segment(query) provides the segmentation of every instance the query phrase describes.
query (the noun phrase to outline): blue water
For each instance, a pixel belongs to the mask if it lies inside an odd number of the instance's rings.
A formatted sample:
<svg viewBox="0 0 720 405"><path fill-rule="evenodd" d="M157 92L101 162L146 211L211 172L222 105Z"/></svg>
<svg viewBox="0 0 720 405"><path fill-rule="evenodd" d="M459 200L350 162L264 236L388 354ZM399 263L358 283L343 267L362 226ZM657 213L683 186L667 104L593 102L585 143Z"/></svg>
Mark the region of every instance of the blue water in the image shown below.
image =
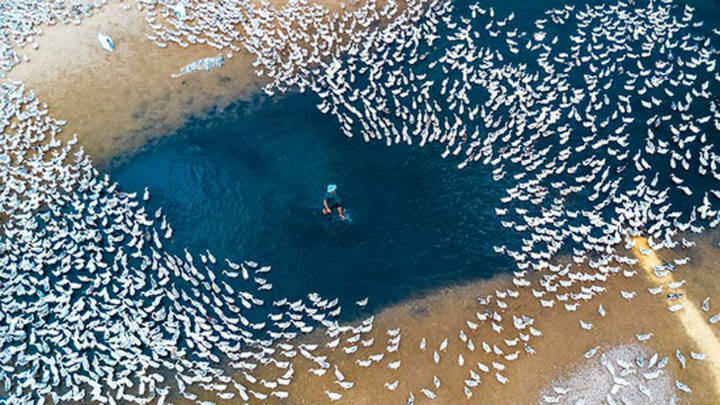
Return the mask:
<svg viewBox="0 0 720 405"><path fill-rule="evenodd" d="M505 244L518 235L500 226L493 209L498 204L505 184L493 182L488 168L475 164L459 172L453 159L441 160L439 147L385 146L379 143L365 144L361 138L343 137L334 118L322 114L314 107L320 100L312 95L293 94L286 97L240 102L207 118L189 122L182 130L134 155L117 162L108 170L123 190L140 192L148 185L152 195L149 211L162 206L176 233L169 247L179 254L185 246L195 253L210 249L218 258L247 259L274 266L271 278L275 296L298 297L312 291L349 300L370 296L373 309L430 289L467 280L485 278L512 268L509 259L493 252L492 246ZM354 222L335 222L321 214L321 203L327 183L336 183ZM529 3L509 2L498 7L504 12L515 11L519 26L532 32L532 21L543 17L543 10L561 3L542 1ZM718 18L717 0L699 0L690 2L705 11L697 13L711 20ZM532 64L531 59L514 61ZM633 140L642 144L642 136Z"/></svg>
<svg viewBox="0 0 720 405"><path fill-rule="evenodd" d="M151 193L148 210L162 207L175 232L169 249L179 253L185 247L196 253L209 248L218 258L247 259L274 266L271 278L276 296L297 297L312 291L351 300L370 295L372 308L398 301L422 291L469 279L487 278L510 267L509 259L494 253L491 246L503 244L506 235L499 227L493 210L503 190L480 165L459 172L452 161L439 159L440 149L366 144L359 138L346 138L337 129L336 120L317 111L314 96L297 94L281 99L240 102L211 118L191 121L185 128L158 144L114 164L109 171L123 190L141 192L146 185ZM353 219L352 223L328 219L320 211L326 183L338 183L338 191Z"/></svg>

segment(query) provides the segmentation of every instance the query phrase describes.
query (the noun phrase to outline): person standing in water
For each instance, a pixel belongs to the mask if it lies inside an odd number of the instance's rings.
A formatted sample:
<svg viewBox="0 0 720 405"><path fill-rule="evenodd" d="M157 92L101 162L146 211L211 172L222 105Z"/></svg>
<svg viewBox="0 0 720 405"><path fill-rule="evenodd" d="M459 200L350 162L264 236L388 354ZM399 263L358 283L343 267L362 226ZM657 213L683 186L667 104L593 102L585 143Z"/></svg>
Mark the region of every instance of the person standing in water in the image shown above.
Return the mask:
<svg viewBox="0 0 720 405"><path fill-rule="evenodd" d="M345 216L343 212L342 201L336 191L338 187L334 184L328 184L325 197L323 201L323 215L331 214L333 209L337 209L338 214L341 219L345 219Z"/></svg>

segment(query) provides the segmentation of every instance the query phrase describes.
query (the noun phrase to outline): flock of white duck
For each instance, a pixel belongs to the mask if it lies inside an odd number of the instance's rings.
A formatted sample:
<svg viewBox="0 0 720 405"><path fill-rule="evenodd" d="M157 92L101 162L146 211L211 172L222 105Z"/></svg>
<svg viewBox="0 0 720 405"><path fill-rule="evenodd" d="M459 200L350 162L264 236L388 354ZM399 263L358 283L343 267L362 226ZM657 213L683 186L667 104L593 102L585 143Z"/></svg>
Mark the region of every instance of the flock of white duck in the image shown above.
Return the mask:
<svg viewBox="0 0 720 405"><path fill-rule="evenodd" d="M264 92L310 91L319 97L319 109L336 117L343 134L394 144L444 144L443 157L455 156L461 169L476 162L489 167L493 177L507 187L496 213L502 226L520 234L517 245L495 247L516 261L515 288L478 298L477 316L455 335L438 343L405 341L400 330L373 331L374 318L344 324L339 300L312 293L297 301L272 295L267 265L216 259L211 252L172 254L163 245L174 234L162 211L145 211L150 194L128 194L95 168L76 140L59 141L63 121L48 116L46 106L20 83L7 81L0 87L0 221L2 225L0 251L0 391L11 403L79 402L170 402L175 398L198 399L197 390L214 391L218 399L257 403L289 398L289 386L297 373L334 376L336 389L324 391L333 402L355 386L324 352L333 351L354 359L353 367L390 367L399 377L377 389L398 390L404 364L392 358L401 345L413 346L436 364L447 351L449 339L478 355L477 359L457 354L456 365L468 371L462 387L467 398L481 390L485 377L506 384L505 367L521 355L534 353L531 342L543 334L528 316L510 313L508 301L530 291L542 306L573 311L604 291L603 282L617 273L632 278L637 260L617 252L618 247L632 248L635 236L648 236L651 249L693 246L686 236L720 224L717 149L713 142L720 129L716 43L719 32L694 19L693 8L670 1L616 2L551 9L530 27L482 2L464 5L444 0L354 3L349 10L332 11L299 0L277 9L248 1L226 2L137 0L155 33L149 38L159 46L205 43L228 52L247 51L255 55L257 74L269 78ZM14 1L2 18L3 70L18 62L12 43L32 42L40 24L54 21L52 7L29 8L31 1ZM442 380L436 375L427 387L408 395L434 399ZM309 344L298 338L320 328L329 338L326 344ZM688 260L682 259L654 267L659 279ZM571 252L574 263L556 264L551 258L560 253ZM543 271L538 284L526 280L527 271ZM314 364L310 369L295 368L299 356ZM633 299L637 292L623 291L622 298ZM674 301L675 283L665 293ZM708 316L709 323L720 322L720 315ZM90 14L89 6L70 15ZM710 312L709 300L703 301L702 310ZM678 381L680 392L692 389ZM375 340L387 334L386 344Z"/></svg>

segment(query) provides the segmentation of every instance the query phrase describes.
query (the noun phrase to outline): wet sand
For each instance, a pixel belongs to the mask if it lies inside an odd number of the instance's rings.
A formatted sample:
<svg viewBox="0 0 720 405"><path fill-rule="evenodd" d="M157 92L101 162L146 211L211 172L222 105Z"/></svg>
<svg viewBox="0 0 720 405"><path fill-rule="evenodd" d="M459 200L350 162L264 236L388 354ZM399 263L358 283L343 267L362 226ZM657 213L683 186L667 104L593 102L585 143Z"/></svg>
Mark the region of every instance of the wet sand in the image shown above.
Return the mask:
<svg viewBox="0 0 720 405"><path fill-rule="evenodd" d="M51 115L68 122L64 129L64 135L78 134L79 142L97 166L104 167L114 158L134 152L156 138L171 134L194 116L199 117L221 110L234 101L265 96L256 94L267 79L258 77L252 64L255 58L242 48L239 52L221 51L204 43L183 48L171 42L164 48L157 47L145 36L154 34L145 20L145 16L131 0L110 1L80 24L42 26L43 34L35 37L39 49L27 46L18 53L29 57L29 61L21 63L8 73L7 79L23 81L28 89L33 89L42 101L48 104ZM224 55L225 65L210 71L194 72L171 79L183 67L195 60ZM332 12L351 9L350 3L331 0L311 0L310 4L320 4ZM97 39L97 32L110 36L115 44L114 52L104 51ZM287 3L281 0L270 0L268 4L279 7Z"/></svg>
<svg viewBox="0 0 720 405"><path fill-rule="evenodd" d="M134 7L124 10L124 3L111 2L77 26L73 24L44 27L44 34L36 38L40 49L27 48L22 52L30 57L30 62L19 64L8 74L8 78L22 81L49 105L50 115L69 121L64 130L65 134L79 133L79 141L97 164L104 165L114 156L140 148L151 137L172 133L192 114L201 114L216 106L222 106L255 89L257 85L256 77L248 69L250 58L246 55L234 55L223 68L172 79L170 75L195 59L219 55L219 50L204 45L183 49L178 47L162 49L155 46L144 36L151 33L141 12ZM113 53L102 49L96 37L98 31L109 35L117 45Z"/></svg>
<svg viewBox="0 0 720 405"><path fill-rule="evenodd" d="M374 344L349 355L341 350L354 344L342 343L333 351L322 346L333 339L318 332L306 336L306 342L321 345L313 354L327 356L327 362L338 366L346 380L356 383L352 389L344 390L338 385L332 367L320 378L306 371L316 366L299 356L294 360L295 378L289 387L290 397L286 402L268 399L267 403L315 404L330 402L324 390L344 394L337 404L401 404L412 391L418 404L499 404L542 403L541 396L552 384L572 376L586 363L583 354L597 345L604 351L631 344L642 347L650 354L657 352L661 359L666 356L670 359L663 378L669 378L679 403L720 403L720 397L713 383L717 356L708 349L707 342L696 340L696 332L667 308L665 295L652 295L646 290L657 283L646 277L639 265L626 268L636 270L636 275L627 277L620 272L610 277L604 285L607 290L579 307L575 312L567 312L560 301L552 308L543 308L529 289L540 290L537 274L533 275L532 287L516 288L507 275L432 292L377 313L373 330L361 336L361 340L376 339ZM713 264L720 261L720 250L713 248L708 235L696 248L674 252L694 256L692 264L678 268L674 277L689 280L684 290L692 298L709 296L714 305L709 313L702 312L706 324L700 325L717 336L719 325L709 325L706 320L720 309L720 294ZM511 348L503 340L519 337L519 331L512 326L512 314L529 316L535 319L534 327L543 333L540 337L530 337L529 344L537 353L532 355L525 354L521 341ZM486 307L477 303L477 298L510 288L521 293L519 297L502 299L509 306L503 310L492 304ZM494 332L489 321L479 322L475 314L487 309L503 314L501 334ZM470 369L480 375L482 381L469 399L463 393L463 379L470 379ZM482 349L482 341L500 347L505 354L521 351L518 360L509 361ZM387 353L388 330L400 328L401 342L397 352ZM355 361L385 352L383 359L368 368L359 367ZM495 378L492 360L505 365L506 369L499 372L510 380L504 386ZM471 351L458 337L461 330L474 342L475 350ZM692 393L686 394L674 388L675 379L691 387ZM683 369L675 356L676 349L682 351L687 359L687 368ZM690 350L708 355L704 362L690 358ZM559 288L556 294L579 290L583 282L568 288ZM438 397L432 401L420 392L424 388L432 390ZM492 369L489 374L482 372L476 364L478 360ZM637 296L630 300L623 298L620 291L636 292ZM398 389L388 391L383 385L398 380ZM648 341L639 341L636 334L653 333ZM212 393L201 393L201 397L222 403ZM590 331L580 327L580 320L594 324ZM574 265L572 271L593 272L590 268ZM446 337L448 341L447 349L441 352L438 347ZM428 343L424 352L418 347L423 336ZM480 326L473 332L465 321L475 322ZM270 391L257 385L247 385L261 393ZM603 318L597 311L601 303L608 314ZM398 370L387 366L394 361L402 361ZM440 353L440 363L433 362L433 351ZM434 375L440 379L440 388L436 389L433 384ZM458 354L463 356L464 366L458 366ZM277 373L268 373L265 377L274 378ZM239 374L237 380L247 384ZM548 293L544 298L550 299L553 294Z"/></svg>
<svg viewBox="0 0 720 405"><path fill-rule="evenodd" d="M114 157L136 150L154 138L172 133L193 116L202 116L214 110L220 110L232 102L255 93L262 83L255 73L252 64L254 58L245 51L233 53L231 59L224 51L226 65L209 72L195 72L173 79L169 75L179 72L182 67L197 59L218 56L222 52L208 45L198 44L184 49L171 43L164 50L156 46L144 36L152 33L141 12L135 6L135 1L110 2L80 24L56 25L42 28L44 33L36 38L39 47L36 51L29 46L19 52L31 58L29 62L19 64L8 75L8 79L23 80L27 89L34 89L41 100L48 104L51 116L69 121L64 130L65 136L78 132L80 142L97 165L104 166ZM115 43L115 51L109 52L102 49L96 37L98 32L109 35Z"/></svg>

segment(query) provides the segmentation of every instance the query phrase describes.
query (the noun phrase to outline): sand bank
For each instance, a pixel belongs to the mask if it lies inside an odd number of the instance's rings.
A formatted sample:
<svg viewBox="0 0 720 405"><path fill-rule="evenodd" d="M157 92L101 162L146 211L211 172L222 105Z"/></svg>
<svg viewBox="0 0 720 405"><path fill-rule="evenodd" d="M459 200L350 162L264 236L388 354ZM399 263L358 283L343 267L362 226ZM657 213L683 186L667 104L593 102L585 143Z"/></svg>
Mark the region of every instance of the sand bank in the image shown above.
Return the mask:
<svg viewBox="0 0 720 405"><path fill-rule="evenodd" d="M28 46L18 54L29 57L29 61L20 64L7 74L8 79L24 81L28 89L34 89L41 100L49 105L51 115L69 122L63 131L67 135L78 133L80 142L96 164L103 168L113 158L136 150L155 138L171 134L193 116L204 116L209 112L221 110L232 102L255 95L267 79L258 76L253 65L255 57L243 49L238 52L222 51L205 44L198 44L183 48L173 43L164 48L157 47L145 36L154 34L145 20L144 12L140 11L133 0L111 1L78 24L42 26L43 34L35 37L38 49ZM195 72L176 78L170 78L194 60L224 55L225 65L208 72ZM332 12L351 9L343 1L311 0L310 4L319 4ZM99 32L110 36L115 44L115 50L109 53L102 48L97 38ZM267 3L271 6L282 6L287 2L280 0L272 0Z"/></svg>
<svg viewBox="0 0 720 405"><path fill-rule="evenodd" d="M78 132L80 142L97 164L104 165L113 157L139 148L152 138L169 134L178 128L192 115L202 115L213 109L221 109L229 103L250 94L259 88L260 83L252 67L252 57L246 52L233 53L232 58L225 57L226 65L210 72L197 72L173 79L169 76L196 59L217 56L222 52L209 46L199 44L184 49L177 46L169 46L163 49L157 47L144 36L151 33L142 13L128 0L121 2L110 2L79 25L56 25L42 28L45 34L35 37L39 47L36 51L29 46L19 52L29 57L30 61L16 66L8 75L9 79L24 81L28 89L34 89L41 100L48 104L51 116L69 121L63 132L67 135ZM98 31L109 35L116 45L114 52L104 51L96 38Z"/></svg>
<svg viewBox="0 0 720 405"><path fill-rule="evenodd" d="M665 295L652 295L646 290L656 283L644 276L638 265L633 268L638 272L629 278L618 272L605 283L606 291L588 302L581 303L575 312L567 312L560 301L552 308L543 308L529 288L541 289L534 279L532 287L518 288L513 285L509 276L499 276L492 279L439 290L386 309L376 314L374 331L362 336L362 340L374 339L374 343L349 355L341 350L351 344L341 343L336 349L320 348L314 354L327 356L327 362L338 366L346 380L356 383L352 389L344 390L337 384L333 368L320 378L306 371L316 366L298 356L293 362L296 373L293 383L286 388L290 393L289 402L276 401L271 403L313 404L329 403L325 390L344 394L337 404L403 403L411 391L419 404L499 404L542 403L542 393L558 381L570 381L587 363L582 354L597 346L608 352L628 345L639 346L649 356L655 353L670 360L662 375L674 385L676 379L689 386L693 392L686 394L673 388L679 403L720 403L720 398L714 386L713 353L676 314L668 311ZM687 279L690 296L709 296L712 302L720 302L720 295L712 263L717 263L720 253L707 238L694 249L672 253L704 256L676 270L675 277ZM528 343L537 353L525 354L522 341L510 347L504 339L512 340L519 336L513 325L511 313L535 318L533 327L542 332L542 337L531 336ZM505 298L506 309L478 304L477 298L509 289L520 292L519 298ZM489 321L480 322L475 314L489 309L503 314L501 333L494 332ZM520 352L517 360L509 361L482 349L482 342L498 346L507 354ZM469 399L464 393L463 381L470 378L470 370L481 376L481 382ZM388 330L400 328L401 341L397 352L387 352ZM358 366L356 361L384 352L384 358L367 368ZM306 341L323 345L333 339L318 332L308 336ZM683 368L675 356L676 349L682 351L687 359L687 367ZM475 351L459 338L461 330L474 342ZM690 358L690 351L707 354L708 358L703 361ZM431 389L438 397L432 400L420 393L423 388ZM236 380L262 392L262 386L249 384L240 374ZM638 293L634 299L623 299L621 291ZM393 391L386 389L383 384L398 381L398 387ZM593 324L592 331L580 327L580 320ZM202 393L201 397L221 403L213 394ZM502 385L496 378L495 371L510 381ZM490 373L481 372L477 361L490 367ZM650 340L640 341L636 335L652 333ZM557 294L577 290L577 285L568 289L559 288ZM493 361L505 366L504 370L492 369ZM604 317L597 310L601 303L608 314ZM396 370L388 366L398 360L401 364ZM441 342L448 338L446 350L440 350ZM425 350L419 348L422 338L428 343ZM436 350L441 358L437 363L432 359ZM477 323L477 329L471 329L467 321ZM439 378L440 388L434 386L434 376ZM593 271L576 265L573 270ZM706 317L718 312L714 306ZM611 387L597 387L606 393ZM459 365L459 354L463 359L464 365ZM664 382L659 389L668 388ZM546 298L554 298L549 292Z"/></svg>

